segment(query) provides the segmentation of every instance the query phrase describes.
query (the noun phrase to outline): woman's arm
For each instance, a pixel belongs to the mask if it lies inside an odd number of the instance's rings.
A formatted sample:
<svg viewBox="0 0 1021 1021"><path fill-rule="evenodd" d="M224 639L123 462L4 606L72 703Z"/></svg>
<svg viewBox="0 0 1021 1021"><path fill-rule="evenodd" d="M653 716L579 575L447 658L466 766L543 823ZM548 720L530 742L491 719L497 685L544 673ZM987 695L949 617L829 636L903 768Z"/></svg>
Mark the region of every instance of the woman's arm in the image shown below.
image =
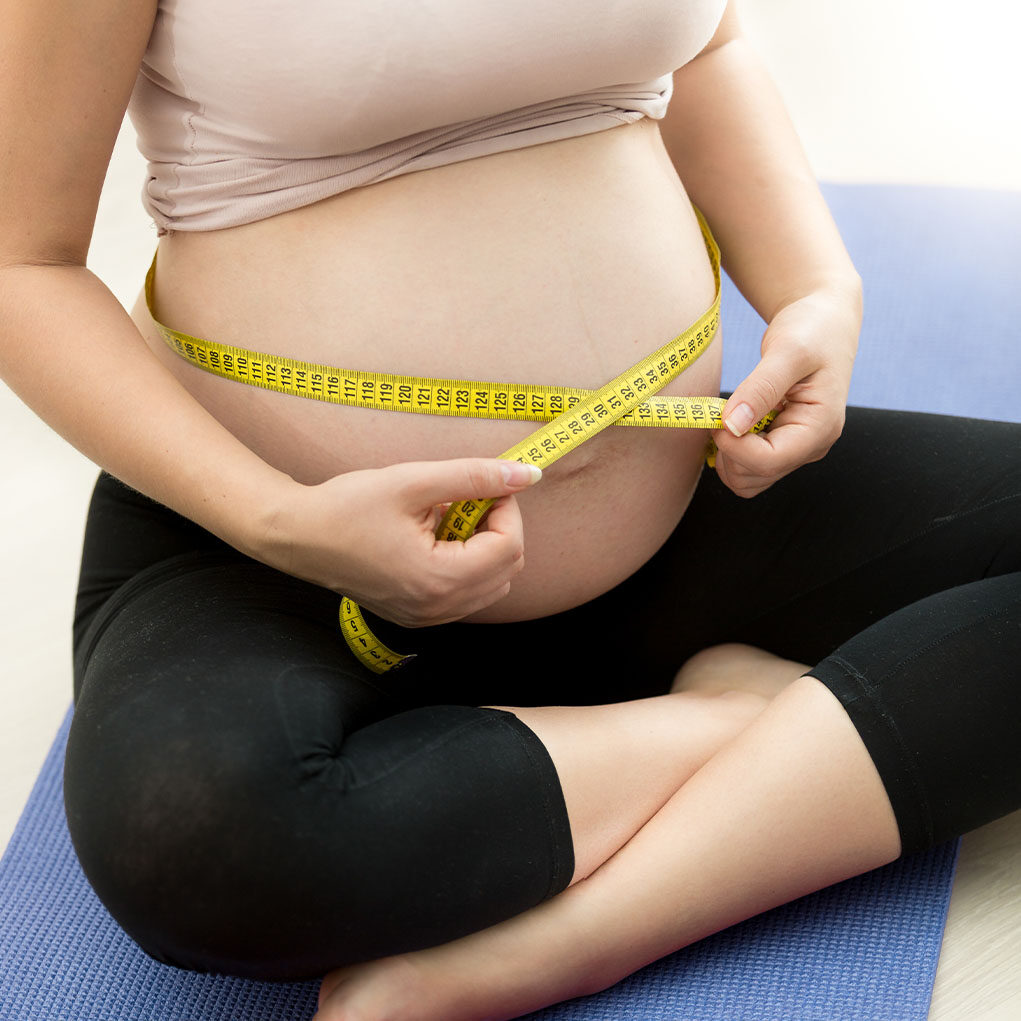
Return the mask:
<svg viewBox="0 0 1021 1021"><path fill-rule="evenodd" d="M42 5L25 0L4 0L0 90L0 137L7 142L0 166L0 372L14 391L52 426L93 460L129 483L235 542L240 539L231 509L242 502L256 509L255 487L275 484L275 473L216 423L153 358L124 309L85 265L104 174L156 13L154 0L110 0Z"/></svg>
<svg viewBox="0 0 1021 1021"><path fill-rule="evenodd" d="M532 475L492 460L465 460L350 473L318 486L302 486L266 464L201 407L150 352L132 321L107 288L85 266L106 167L154 21L156 0L59 0L49 5L30 0L0 0L0 295L0 374L28 405L89 458L140 491L182 513L246 553L293 574L346 593L392 619L411 624L433 623L467 614L500 598L521 566L521 532L515 504L505 501L490 518L489 529L468 543L435 543L432 535L433 505L472 496L506 496L532 482Z"/></svg>
<svg viewBox="0 0 1021 1021"><path fill-rule="evenodd" d="M702 209L720 242L726 270L767 324L759 366L736 388L724 414L729 430L717 435L719 476L737 493L750 497L801 464L822 457L840 433L861 320L861 282L844 247L775 87L741 31L731 2L712 41L698 57L675 73L673 98L661 127L667 150L693 202ZM786 399L787 405L767 434L742 436L753 422Z"/></svg>

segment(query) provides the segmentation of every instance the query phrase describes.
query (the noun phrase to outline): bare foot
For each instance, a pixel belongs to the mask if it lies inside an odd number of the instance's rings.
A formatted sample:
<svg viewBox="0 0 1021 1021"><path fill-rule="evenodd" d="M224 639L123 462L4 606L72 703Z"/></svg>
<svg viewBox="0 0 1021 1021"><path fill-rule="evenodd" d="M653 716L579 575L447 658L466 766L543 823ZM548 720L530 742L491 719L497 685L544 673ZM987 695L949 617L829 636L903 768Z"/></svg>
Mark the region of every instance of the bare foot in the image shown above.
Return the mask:
<svg viewBox="0 0 1021 1021"><path fill-rule="evenodd" d="M318 1010L313 1021L409 1021L425 1016L415 1010L437 999L428 989L427 974L413 964L411 955L392 957L338 969L328 974L323 980L319 991Z"/></svg>
<svg viewBox="0 0 1021 1021"><path fill-rule="evenodd" d="M564 943L561 928L553 914L541 907L488 930L437 947L339 969L325 976L319 992L319 1009L312 1021L509 1021L553 1003L598 991L623 976L595 974L588 962L573 959L583 952ZM560 948L556 953L547 952L550 945Z"/></svg>
<svg viewBox="0 0 1021 1021"><path fill-rule="evenodd" d="M502 1012L491 989L484 995L485 1003L480 1000L480 976L444 967L444 962L428 959L436 956L435 952L423 951L342 968L330 973L323 980L319 994L319 1008L312 1021L479 1021L487 1019L518 1017L523 1011Z"/></svg>
<svg viewBox="0 0 1021 1021"><path fill-rule="evenodd" d="M736 691L749 692L771 699L789 684L810 669L808 665L781 658L756 647L735 643L729 643L706 648L687 660L678 672L671 690L714 694Z"/></svg>

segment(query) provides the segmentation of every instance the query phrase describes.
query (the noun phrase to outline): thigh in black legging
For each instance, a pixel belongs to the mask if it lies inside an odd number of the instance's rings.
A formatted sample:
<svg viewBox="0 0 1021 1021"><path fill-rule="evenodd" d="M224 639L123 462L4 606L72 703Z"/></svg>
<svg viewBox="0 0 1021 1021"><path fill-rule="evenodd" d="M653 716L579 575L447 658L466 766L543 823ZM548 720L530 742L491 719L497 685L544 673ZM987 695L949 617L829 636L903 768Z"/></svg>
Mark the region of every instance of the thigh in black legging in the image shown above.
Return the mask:
<svg viewBox="0 0 1021 1021"><path fill-rule="evenodd" d="M168 538L176 526L161 508L133 507L153 524L140 546L165 529L157 552L174 554L143 568L140 550L123 554L138 569L103 601L87 595L78 644L79 695L68 748L65 781L69 828L85 872L111 913L150 954L179 966L266 978L313 977L337 965L442 942L520 912L565 887L574 868L570 832L555 769L539 740L511 714L463 705L428 705L421 671L414 691L361 669L350 656L336 628L336 597L211 544L183 553ZM85 564L86 594L124 573L106 544L95 530Z"/></svg>
<svg viewBox="0 0 1021 1021"><path fill-rule="evenodd" d="M659 647L670 662L683 658L706 645L727 641L747 642L808 664L819 660L857 632L905 605L947 588L1018 569L1021 550L1021 425L933 415L850 408L844 433L824 459L802 467L750 501L735 497L710 471L705 474L687 514L660 554L621 588L638 612L633 613L634 640Z"/></svg>
<svg viewBox="0 0 1021 1021"><path fill-rule="evenodd" d="M843 703L875 760L897 816L905 851L917 850L1021 807L1021 758L1015 751L1021 712L1021 605L1021 425L929 415L850 409L844 434L824 460L802 468L753 500L738 500L711 475L704 479L688 514L660 556L628 583L635 591L684 592L682 600L657 599L643 614L646 641L664 650L665 662L681 661L702 645L728 641L746 642L807 663Z"/></svg>

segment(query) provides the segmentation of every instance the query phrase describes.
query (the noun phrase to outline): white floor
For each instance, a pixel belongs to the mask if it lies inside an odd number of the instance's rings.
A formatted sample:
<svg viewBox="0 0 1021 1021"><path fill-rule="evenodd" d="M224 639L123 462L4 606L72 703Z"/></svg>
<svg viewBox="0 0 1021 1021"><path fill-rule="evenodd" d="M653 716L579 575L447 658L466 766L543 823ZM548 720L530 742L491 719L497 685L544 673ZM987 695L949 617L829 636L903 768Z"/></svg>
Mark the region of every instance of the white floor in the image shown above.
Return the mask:
<svg viewBox="0 0 1021 1021"><path fill-rule="evenodd" d="M1021 96L1021 74L1015 52L1021 17L1006 0L974 0L968 7L945 0L862 0L842 4L795 0L743 0L745 20L781 87L819 177L835 181L892 181L1015 189L1021 187L1021 140L1015 107ZM0 384L0 429L7 463L0 514L0 847L5 846L70 697L69 627L84 509L95 469L36 419ZM1021 812L965 838L930 1021L1017 1021L1021 1016L1021 817ZM154 245L154 232L137 205L143 170L128 131L118 142L100 212L90 263L125 304L133 300Z"/></svg>

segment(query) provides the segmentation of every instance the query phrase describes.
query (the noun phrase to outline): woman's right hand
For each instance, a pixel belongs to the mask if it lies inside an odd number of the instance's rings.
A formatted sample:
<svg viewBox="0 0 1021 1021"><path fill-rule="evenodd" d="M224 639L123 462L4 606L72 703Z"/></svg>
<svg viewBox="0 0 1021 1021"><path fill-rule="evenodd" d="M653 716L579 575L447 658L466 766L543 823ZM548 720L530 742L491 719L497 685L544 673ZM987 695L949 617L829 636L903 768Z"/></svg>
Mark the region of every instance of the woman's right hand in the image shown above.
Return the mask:
<svg viewBox="0 0 1021 1021"><path fill-rule="evenodd" d="M289 481L275 499L269 521L249 552L269 565L342 594L375 613L405 627L429 626L456 620L492 604L509 593L512 578L522 569L524 548L521 515L513 494L531 486L540 476L535 469L514 461L475 458L444 461L404 463L380 469L353 471L309 487ZM479 530L466 542L436 540L434 534L444 507L455 501L471 499L497 499Z"/></svg>

